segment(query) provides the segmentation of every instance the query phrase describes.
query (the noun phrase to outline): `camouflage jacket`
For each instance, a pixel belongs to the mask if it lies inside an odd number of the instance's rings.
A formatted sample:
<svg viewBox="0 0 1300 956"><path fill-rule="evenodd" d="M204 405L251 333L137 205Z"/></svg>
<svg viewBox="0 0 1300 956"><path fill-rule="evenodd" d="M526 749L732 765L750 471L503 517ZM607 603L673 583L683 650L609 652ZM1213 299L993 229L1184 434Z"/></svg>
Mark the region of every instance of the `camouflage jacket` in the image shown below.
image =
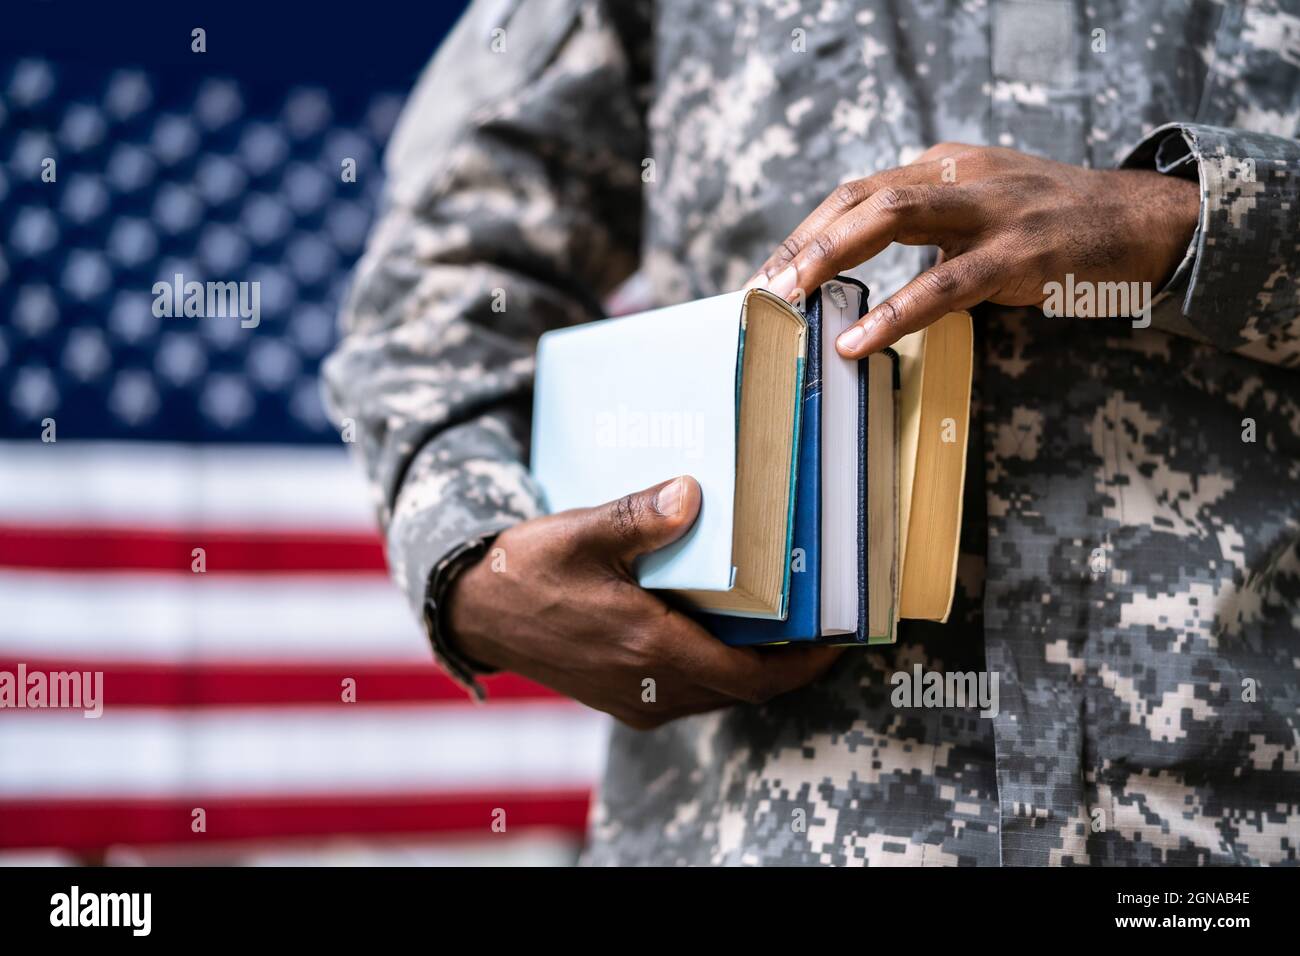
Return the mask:
<svg viewBox="0 0 1300 956"><path fill-rule="evenodd" d="M344 319L347 335L325 371L334 415L356 421L397 579L417 605L432 569L454 549L541 511L525 462L534 341L546 328L598 318L608 292L639 268L657 305L736 289L797 222L839 182L907 162L936 141L996 144L1096 168L1128 164L1200 179L1201 221L1185 262L1158 299L1151 328L999 308L978 309L979 354L958 603L948 625L905 623L896 647L849 653L817 684L761 707L737 707L641 734L616 726L586 857L591 863L1106 864L1296 863L1300 856L1300 335L1295 281L1300 259L1300 7L1292 0L1152 0L766 0L523 0L474 4L422 77L390 146L388 204L359 269ZM893 706L891 674L922 669L998 674L1001 707L987 720L973 708ZM925 266L925 250L896 246L855 270L879 300Z"/></svg>

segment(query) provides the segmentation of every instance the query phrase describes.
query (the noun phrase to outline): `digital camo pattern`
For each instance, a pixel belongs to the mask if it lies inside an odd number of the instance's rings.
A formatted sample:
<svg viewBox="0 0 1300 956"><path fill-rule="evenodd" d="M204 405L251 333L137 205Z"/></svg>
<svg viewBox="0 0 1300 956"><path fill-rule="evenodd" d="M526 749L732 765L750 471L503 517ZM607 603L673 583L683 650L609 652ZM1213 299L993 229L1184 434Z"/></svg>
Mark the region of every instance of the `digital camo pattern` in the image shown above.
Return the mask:
<svg viewBox="0 0 1300 956"><path fill-rule="evenodd" d="M980 353L957 608L947 625L904 623L897 647L849 652L818 684L769 704L680 721L648 734L616 727L587 857L589 863L742 864L1296 864L1300 842L1300 333L1294 280L1300 263L1300 12L1297 3L1091 0L664 2L527 1L474 5L415 93L390 151L391 205L373 237L344 320L350 333L326 371L336 417L354 419L380 502L395 575L417 602L430 568L455 547L541 510L525 467L532 344L543 329L597 317L602 296L640 264L660 305L736 288L815 203L841 181L907 162L938 141L997 144L1097 168L1129 163L1201 179L1203 219L1188 260L1160 299L1151 329L990 307L977 311ZM936 670L992 669L1000 676L1000 714L986 721L972 709L894 709L888 676L917 662ZM856 271L879 300L925 266L923 250L895 246ZM491 52L492 28L504 27L505 53Z"/></svg>

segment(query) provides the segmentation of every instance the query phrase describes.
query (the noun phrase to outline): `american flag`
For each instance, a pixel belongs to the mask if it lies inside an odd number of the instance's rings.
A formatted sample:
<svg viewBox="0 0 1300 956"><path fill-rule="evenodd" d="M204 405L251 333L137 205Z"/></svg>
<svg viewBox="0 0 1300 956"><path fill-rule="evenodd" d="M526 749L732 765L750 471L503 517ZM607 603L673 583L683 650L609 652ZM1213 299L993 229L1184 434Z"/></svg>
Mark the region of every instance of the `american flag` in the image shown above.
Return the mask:
<svg viewBox="0 0 1300 956"><path fill-rule="evenodd" d="M434 668L416 619L389 580L364 481L322 411L316 369L335 341L335 315L380 198L380 153L402 102L402 90L255 82L233 75L174 76L145 67L71 63L31 54L0 65L0 624L0 671L103 671L105 705L99 720L66 709L0 709L0 853L56 847L81 859L100 859L115 846L188 849L339 837L506 840L544 831L577 843L602 752L604 725L594 714L519 678L491 680L489 704L477 706ZM235 317L156 317L151 288L177 274L188 280L260 282L261 323L245 329ZM339 176L343 156L357 160L357 182ZM56 160L55 181L42 179L45 159Z"/></svg>

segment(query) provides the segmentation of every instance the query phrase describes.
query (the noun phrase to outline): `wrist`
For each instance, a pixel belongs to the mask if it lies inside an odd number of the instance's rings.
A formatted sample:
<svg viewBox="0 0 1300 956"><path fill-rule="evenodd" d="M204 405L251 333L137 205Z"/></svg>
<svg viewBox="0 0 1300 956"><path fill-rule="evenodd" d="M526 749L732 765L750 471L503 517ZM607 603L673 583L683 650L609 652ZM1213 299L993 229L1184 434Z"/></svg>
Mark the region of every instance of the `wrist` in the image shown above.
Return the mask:
<svg viewBox="0 0 1300 956"><path fill-rule="evenodd" d="M1186 256L1195 236L1200 214L1200 189L1196 181L1151 170L1121 170L1120 175L1135 174L1141 178L1131 193L1133 215L1130 229L1144 247L1139 252L1139 261L1145 262L1144 279L1150 281L1154 290L1163 289L1175 274Z"/></svg>
<svg viewBox="0 0 1300 956"><path fill-rule="evenodd" d="M476 678L494 672L494 668L460 649L459 644L452 641L449 608L451 595L460 579L466 571L480 563L495 536L468 540L444 556L430 572L426 587L423 611L425 626L436 660L448 673L477 698L482 699L486 694Z"/></svg>
<svg viewBox="0 0 1300 956"><path fill-rule="evenodd" d="M1201 193L1198 181L1182 177L1163 174L1168 196L1168 206L1172 229L1173 242L1180 258L1194 237L1200 219Z"/></svg>
<svg viewBox="0 0 1300 956"><path fill-rule="evenodd" d="M500 668L485 624L489 620L491 603L488 593L492 580L488 557L484 555L462 569L448 585L443 602L444 638L450 649L479 671L489 673Z"/></svg>

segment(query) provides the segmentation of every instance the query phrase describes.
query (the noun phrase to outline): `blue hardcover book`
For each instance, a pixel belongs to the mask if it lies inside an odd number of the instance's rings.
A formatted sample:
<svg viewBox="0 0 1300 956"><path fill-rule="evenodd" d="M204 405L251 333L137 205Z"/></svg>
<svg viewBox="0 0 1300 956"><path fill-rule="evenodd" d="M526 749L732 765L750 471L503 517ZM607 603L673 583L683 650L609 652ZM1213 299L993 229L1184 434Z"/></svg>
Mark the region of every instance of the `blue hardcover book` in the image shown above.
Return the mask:
<svg viewBox="0 0 1300 956"><path fill-rule="evenodd" d="M841 629L841 633L823 635L822 604L823 571L822 482L823 318L828 312L838 319L862 317L868 309L868 289L858 281L842 275L813 293L807 304L808 354L798 466L795 513L790 568L789 616L783 621L740 619L708 614L700 615L701 622L714 634L729 645L742 646L802 641L856 641L865 628L866 614L860 614L854 627ZM867 362L849 371L858 378L854 406L859 415L865 415ZM854 476L855 488L865 484L865 456L860 456L859 474ZM862 546L855 533L849 539L855 552Z"/></svg>

